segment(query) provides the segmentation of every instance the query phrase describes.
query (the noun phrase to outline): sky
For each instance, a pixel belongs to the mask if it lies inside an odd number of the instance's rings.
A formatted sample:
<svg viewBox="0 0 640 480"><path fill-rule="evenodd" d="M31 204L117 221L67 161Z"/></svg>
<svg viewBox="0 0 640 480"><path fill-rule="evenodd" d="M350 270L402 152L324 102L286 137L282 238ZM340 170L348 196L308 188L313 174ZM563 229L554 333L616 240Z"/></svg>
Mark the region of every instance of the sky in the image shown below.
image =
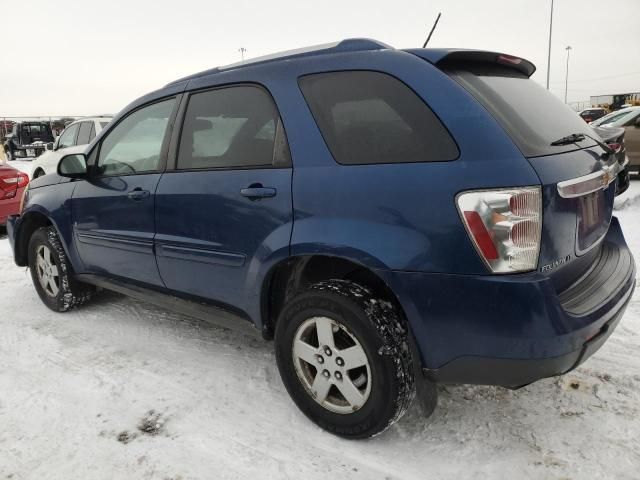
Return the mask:
<svg viewBox="0 0 640 480"><path fill-rule="evenodd" d="M550 0L452 0L336 1L272 0L267 2L198 0L110 0L101 2L82 0L0 0L0 33L4 39L0 67L0 116L71 116L116 113L132 100L177 78L206 69L240 60L240 48L246 48L246 58L353 37L373 37L397 48L421 47L438 12L443 13L429 47L459 47L500 51L529 59L539 68L532 78L544 85L546 81ZM640 0L555 0L551 65L551 91L563 99L565 86L566 46L572 46L569 68L568 102L588 100L591 95L640 91L640 30L636 22L640 17Z"/></svg>

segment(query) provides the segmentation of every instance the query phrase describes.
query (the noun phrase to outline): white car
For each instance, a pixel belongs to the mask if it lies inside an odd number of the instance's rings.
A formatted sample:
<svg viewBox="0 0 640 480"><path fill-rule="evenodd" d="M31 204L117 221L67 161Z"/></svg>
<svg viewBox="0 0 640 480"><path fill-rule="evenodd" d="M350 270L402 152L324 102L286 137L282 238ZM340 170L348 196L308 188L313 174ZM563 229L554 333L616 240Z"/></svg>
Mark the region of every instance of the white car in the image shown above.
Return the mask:
<svg viewBox="0 0 640 480"><path fill-rule="evenodd" d="M98 117L89 117L79 119L69 124L53 144L47 144L47 151L33 161L32 173L31 178L37 178L43 175L54 173L57 171L57 166L61 158L66 154L79 153L83 153L86 147L104 127L108 124L112 117L110 116L102 116Z"/></svg>

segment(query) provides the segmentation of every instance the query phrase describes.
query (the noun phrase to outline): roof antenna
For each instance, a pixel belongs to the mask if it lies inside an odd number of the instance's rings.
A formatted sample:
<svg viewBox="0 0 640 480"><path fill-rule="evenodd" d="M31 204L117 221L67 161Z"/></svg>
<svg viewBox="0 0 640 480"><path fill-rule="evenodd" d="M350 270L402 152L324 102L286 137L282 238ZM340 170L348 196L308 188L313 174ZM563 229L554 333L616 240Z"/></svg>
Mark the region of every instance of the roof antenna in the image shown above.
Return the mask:
<svg viewBox="0 0 640 480"><path fill-rule="evenodd" d="M427 38L422 47L422 48L426 48L427 45L436 27L441 16L441 12L439 12L437 17L429 34Z"/></svg>

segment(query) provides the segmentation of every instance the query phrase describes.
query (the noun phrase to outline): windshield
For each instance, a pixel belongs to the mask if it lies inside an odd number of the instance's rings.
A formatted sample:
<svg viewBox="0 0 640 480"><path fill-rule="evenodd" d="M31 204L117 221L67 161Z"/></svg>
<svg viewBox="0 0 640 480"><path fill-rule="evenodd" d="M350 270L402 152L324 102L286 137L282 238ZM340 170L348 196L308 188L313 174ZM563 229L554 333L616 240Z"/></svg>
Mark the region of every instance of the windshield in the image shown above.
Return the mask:
<svg viewBox="0 0 640 480"><path fill-rule="evenodd" d="M622 126L640 114L640 108L633 108L631 109L627 109L614 112L592 123L592 125L597 126Z"/></svg>
<svg viewBox="0 0 640 480"><path fill-rule="evenodd" d="M475 97L491 113L507 132L525 156L531 157L556 154L596 145L588 136L593 134L590 128L577 113L540 85L526 76L511 69L495 65L478 63L465 64L447 69L448 73ZM579 146L574 143L552 146L552 142L567 136L581 133L585 135L585 139L578 142Z"/></svg>

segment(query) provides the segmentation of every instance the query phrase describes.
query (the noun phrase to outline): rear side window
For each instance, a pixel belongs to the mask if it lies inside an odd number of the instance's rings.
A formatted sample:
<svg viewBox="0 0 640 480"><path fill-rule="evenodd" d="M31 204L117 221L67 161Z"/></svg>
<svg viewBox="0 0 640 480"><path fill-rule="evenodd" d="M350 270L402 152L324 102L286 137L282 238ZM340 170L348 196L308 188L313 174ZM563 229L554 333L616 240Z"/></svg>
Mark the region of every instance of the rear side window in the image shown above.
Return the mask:
<svg viewBox="0 0 640 480"><path fill-rule="evenodd" d="M576 112L536 82L513 69L497 65L474 62L467 62L460 64L443 65L443 69L475 97L494 117L502 126L525 156L531 157L556 154L596 144L588 137L593 135L593 131ZM575 144L552 146L551 143L563 137L579 133L585 134L586 138L577 148Z"/></svg>
<svg viewBox="0 0 640 480"><path fill-rule="evenodd" d="M93 122L85 121L80 124L79 132L78 135L76 145L84 145L90 143L90 135L93 124Z"/></svg>
<svg viewBox="0 0 640 480"><path fill-rule="evenodd" d="M288 151L281 122L275 105L269 94L260 87L243 85L217 89L191 95L185 115L181 136L177 169L238 168L285 166L288 162Z"/></svg>
<svg viewBox="0 0 640 480"><path fill-rule="evenodd" d="M389 75L370 71L346 71L308 75L299 80L300 87L318 126L334 158L340 164L353 165L416 162L449 161L456 159L459 153L456 144L444 126L422 99L403 83Z"/></svg>

